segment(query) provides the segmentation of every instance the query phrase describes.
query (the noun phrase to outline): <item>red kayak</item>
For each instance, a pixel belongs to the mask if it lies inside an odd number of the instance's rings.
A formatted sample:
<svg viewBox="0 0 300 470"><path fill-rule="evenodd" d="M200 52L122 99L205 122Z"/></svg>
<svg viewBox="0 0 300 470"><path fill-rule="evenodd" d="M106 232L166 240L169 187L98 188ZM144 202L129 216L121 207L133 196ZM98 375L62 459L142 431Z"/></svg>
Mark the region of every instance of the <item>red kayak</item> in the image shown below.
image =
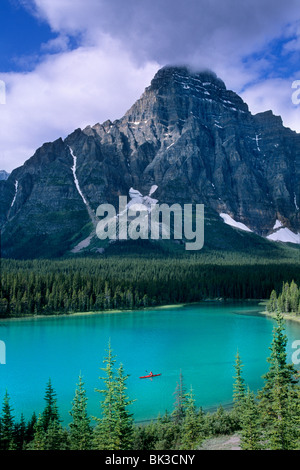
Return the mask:
<svg viewBox="0 0 300 470"><path fill-rule="evenodd" d="M154 374L150 373L149 375L140 377L140 379L149 378L160 376L163 374Z"/></svg>

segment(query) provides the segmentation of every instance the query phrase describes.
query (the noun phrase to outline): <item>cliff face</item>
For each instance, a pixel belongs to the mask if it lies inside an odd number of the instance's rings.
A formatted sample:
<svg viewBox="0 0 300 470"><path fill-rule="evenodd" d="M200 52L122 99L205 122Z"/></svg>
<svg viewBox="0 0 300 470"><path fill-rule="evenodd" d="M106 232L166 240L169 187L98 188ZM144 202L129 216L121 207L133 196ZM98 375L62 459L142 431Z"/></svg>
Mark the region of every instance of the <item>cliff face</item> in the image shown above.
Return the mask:
<svg viewBox="0 0 300 470"><path fill-rule="evenodd" d="M300 232L300 135L283 126L281 118L273 115L271 111L254 115L250 113L248 107L239 96L225 87L224 83L211 72L192 73L187 68L165 67L158 72L142 96L120 120L99 124L75 131L65 139L45 144L21 167L13 171L7 181L0 181L0 222L2 226L2 256L21 256L36 243L37 256L57 256L66 252L78 241L89 234L90 224L95 225L95 211L102 202L117 204L119 195L127 195L131 186L146 195L154 184L158 186L155 196L161 203L200 203L219 214L227 214L235 220L244 224L257 234L265 237L272 233L276 222L296 233Z"/></svg>

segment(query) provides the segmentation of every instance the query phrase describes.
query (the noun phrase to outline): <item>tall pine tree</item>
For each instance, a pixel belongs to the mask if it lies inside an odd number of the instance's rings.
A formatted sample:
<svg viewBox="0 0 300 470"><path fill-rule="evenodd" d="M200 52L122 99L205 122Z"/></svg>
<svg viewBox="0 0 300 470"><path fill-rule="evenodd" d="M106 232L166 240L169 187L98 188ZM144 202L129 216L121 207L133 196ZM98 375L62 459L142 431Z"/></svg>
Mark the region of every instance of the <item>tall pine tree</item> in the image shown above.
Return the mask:
<svg viewBox="0 0 300 470"><path fill-rule="evenodd" d="M175 398L174 409L172 415L173 419L176 424L180 424L184 418L186 410L187 403L186 390L184 385L183 376L181 371L180 369L179 382L178 381L177 384L174 394L175 394Z"/></svg>
<svg viewBox="0 0 300 470"><path fill-rule="evenodd" d="M263 377L265 381L264 386L258 395L260 401L259 404L261 410L262 422L264 429L265 437L272 449L288 449L293 445L291 441L290 424L292 417L290 413L292 401L297 400L298 389L297 382L297 371L293 364L287 363L287 355L286 350L287 342L287 338L284 332L285 329L283 315L277 311L276 320L276 326L274 326L272 343L270 348L271 353L268 359L269 364L269 370Z"/></svg>
<svg viewBox="0 0 300 470"><path fill-rule="evenodd" d="M90 450L92 447L92 429L90 424L90 420L87 413L87 401L86 392L84 388L84 383L81 376L79 376L79 383L76 389L72 409L70 413L73 419L72 423L69 424L70 430L70 436L71 450Z"/></svg>
<svg viewBox="0 0 300 470"><path fill-rule="evenodd" d="M241 437L240 444L242 450L262 450L262 445L261 440L262 438L258 406L255 400L254 393L249 390L249 387L243 399L243 409L242 413L240 417L241 428Z"/></svg>
<svg viewBox="0 0 300 470"><path fill-rule="evenodd" d="M95 417L95 419L98 423L94 431L94 447L98 450L119 450L120 444L117 428L116 403L116 383L114 367L116 360L114 355L113 355L110 342L109 342L107 354L103 361L106 366L100 369L107 374L103 377L99 377L99 379L104 381L105 387L104 389L96 389L97 392L101 393L104 398L101 400L102 418Z"/></svg>
<svg viewBox="0 0 300 470"><path fill-rule="evenodd" d="M44 399L46 403L45 407L42 414L42 422L45 432L48 428L52 420L53 421L59 421L59 414L58 410L57 403L56 393L52 385L51 380L50 378L46 386L45 396Z"/></svg>
<svg viewBox="0 0 300 470"><path fill-rule="evenodd" d="M15 450L14 429L14 418L12 412L13 412L12 408L10 404L10 399L7 390L4 397L1 419L1 423L0 444L0 450Z"/></svg>

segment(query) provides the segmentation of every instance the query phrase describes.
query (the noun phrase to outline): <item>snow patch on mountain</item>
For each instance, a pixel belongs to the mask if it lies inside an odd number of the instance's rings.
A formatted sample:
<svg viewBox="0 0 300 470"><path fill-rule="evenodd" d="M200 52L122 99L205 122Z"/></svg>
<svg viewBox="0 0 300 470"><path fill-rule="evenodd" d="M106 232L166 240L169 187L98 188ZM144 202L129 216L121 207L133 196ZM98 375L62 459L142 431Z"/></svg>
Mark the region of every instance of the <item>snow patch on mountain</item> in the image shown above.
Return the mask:
<svg viewBox="0 0 300 470"><path fill-rule="evenodd" d="M225 213L220 213L220 216L226 224L239 229L242 230L249 232L252 232L252 230L250 229L244 224L240 222L235 221L232 217Z"/></svg>
<svg viewBox="0 0 300 470"><path fill-rule="evenodd" d="M272 241L289 243L300 244L300 233L296 234L286 227L282 228L281 228L275 232L267 236L267 239Z"/></svg>
<svg viewBox="0 0 300 470"><path fill-rule="evenodd" d="M17 180L15 183L15 192L13 200L11 204L11 205L10 209L11 208L14 206L16 199L18 191L19 182Z"/></svg>
<svg viewBox="0 0 300 470"><path fill-rule="evenodd" d="M73 159L73 166L71 169L73 173L74 181L76 188L82 199L86 206L88 204L81 190L78 179L76 174L77 166L77 155L76 157L71 147L69 147L71 155Z"/></svg>
<svg viewBox="0 0 300 470"><path fill-rule="evenodd" d="M273 230L276 230L280 228L281 227L283 227L282 223L277 219L274 225Z"/></svg>

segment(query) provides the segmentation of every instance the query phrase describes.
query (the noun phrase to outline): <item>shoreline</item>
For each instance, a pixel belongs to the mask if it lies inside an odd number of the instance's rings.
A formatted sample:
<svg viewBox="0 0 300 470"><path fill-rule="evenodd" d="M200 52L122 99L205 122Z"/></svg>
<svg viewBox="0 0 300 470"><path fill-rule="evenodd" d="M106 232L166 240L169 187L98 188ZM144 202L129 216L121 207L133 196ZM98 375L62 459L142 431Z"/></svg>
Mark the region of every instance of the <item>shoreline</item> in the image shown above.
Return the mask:
<svg viewBox="0 0 300 470"><path fill-rule="evenodd" d="M64 313L40 314L41 315L34 314L4 318L0 318L0 329L6 322L17 321L24 321L60 318L68 318L88 316L96 315L120 313L141 312L149 310L163 310L174 309L191 306L201 305L201 304L217 302L218 303L223 303L230 302L237 303L241 302L245 303L250 302L257 302L258 306L266 306L267 300L259 299L231 299L217 298L215 299L206 299L201 301L195 302L175 304L169 304L157 306L132 309L114 309L99 311L80 312ZM298 316L291 314L282 313L283 317L286 321L293 321L300 324L300 315ZM262 310L256 313L269 318L275 319L276 315L265 310Z"/></svg>
<svg viewBox="0 0 300 470"><path fill-rule="evenodd" d="M80 312L62 313L40 314L32 314L9 317L5 318L6 317L0 318L0 328L2 323L6 323L8 321L17 321L47 319L61 318L83 316L120 313L139 312L150 310L163 310L181 308L187 306L191 306L200 305L200 304L217 302L218 303L224 303L228 302L237 303L257 302L258 305L267 301L260 299L234 299L216 298L214 299L206 299L199 301L195 302L172 304L161 305L157 306L150 306L141 308L131 309L114 309L98 311Z"/></svg>
<svg viewBox="0 0 300 470"><path fill-rule="evenodd" d="M88 316L105 314L124 313L149 310L169 309L176 308L180 308L186 305L193 305L191 304L186 304L183 303L179 304L173 304L151 307L146 307L138 309L114 309L99 311L80 312L64 313L41 314L37 314L23 315L5 318L0 318L0 328L2 322L4 323L8 321L18 321L31 320L48 319L72 317L83 316Z"/></svg>
<svg viewBox="0 0 300 470"><path fill-rule="evenodd" d="M298 323L300 323L300 315L296 316L295 314L290 314L282 313L283 319L287 321L292 321ZM266 311L262 311L261 314L270 318L275 319L276 319L276 315L273 313L268 312Z"/></svg>

